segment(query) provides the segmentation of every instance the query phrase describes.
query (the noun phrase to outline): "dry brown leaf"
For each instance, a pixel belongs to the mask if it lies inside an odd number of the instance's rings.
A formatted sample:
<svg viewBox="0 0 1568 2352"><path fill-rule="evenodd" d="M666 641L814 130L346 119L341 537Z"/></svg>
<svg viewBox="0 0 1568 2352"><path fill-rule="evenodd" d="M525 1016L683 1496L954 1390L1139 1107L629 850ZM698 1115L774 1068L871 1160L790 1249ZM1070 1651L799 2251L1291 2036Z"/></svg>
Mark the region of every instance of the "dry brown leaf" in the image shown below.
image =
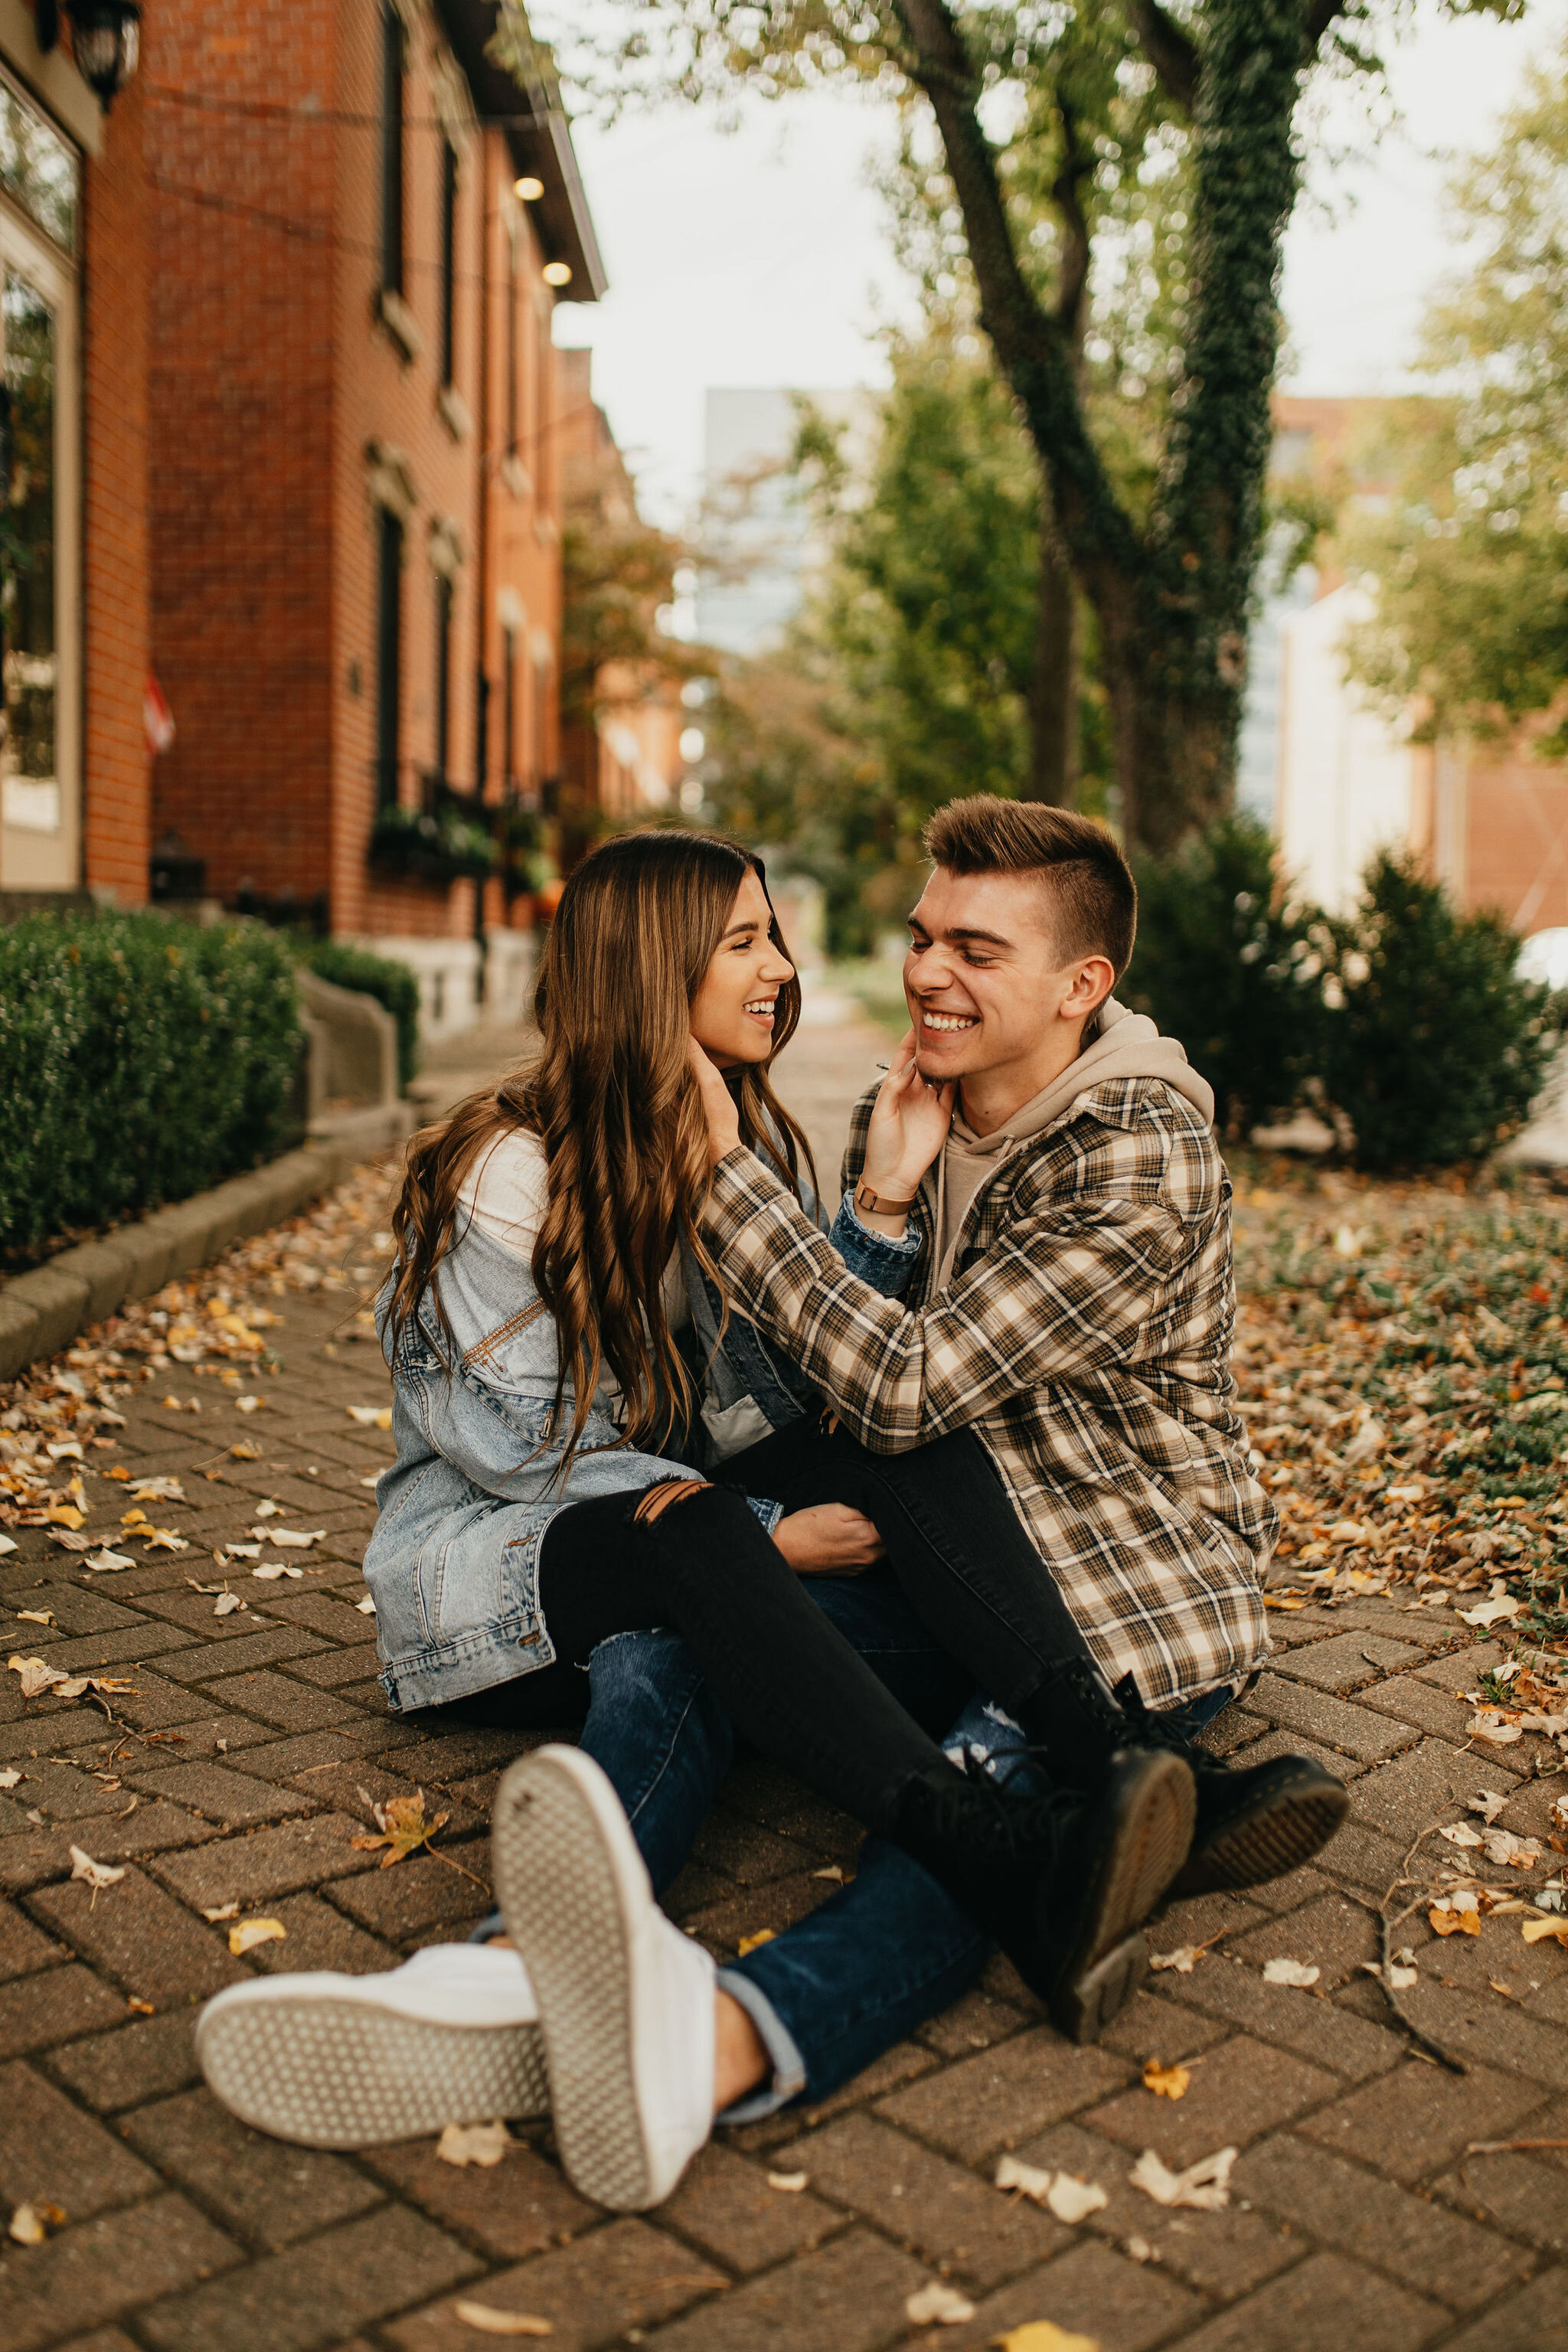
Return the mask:
<svg viewBox="0 0 1568 2352"><path fill-rule="evenodd" d="M1109 2201L1103 2188L1064 2171L1059 2172L1026 2164L1010 2155L999 2158L993 2181L999 2191L1016 2190L1047 2209L1065 2223L1077 2224L1090 2212L1103 2209Z"/></svg>
<svg viewBox="0 0 1568 2352"><path fill-rule="evenodd" d="M268 1916L248 1918L229 1929L228 1945L232 1956L240 1957L255 1947L268 1941L286 1938L287 1930L280 1921Z"/></svg>
<svg viewBox="0 0 1568 2352"><path fill-rule="evenodd" d="M501 2336L542 2338L553 2334L553 2323L535 2315L510 2312L465 2298L454 2302L453 2312L459 2321L477 2331Z"/></svg>
<svg viewBox="0 0 1568 2352"><path fill-rule="evenodd" d="M500 2164L513 2144L504 2120L495 2120L488 2123L466 2126L449 2122L440 2134L436 2151L437 2158L457 2167L474 2165L487 2168Z"/></svg>
<svg viewBox="0 0 1568 2352"><path fill-rule="evenodd" d="M372 1808L381 1834L357 1836L350 1841L353 1849L368 1852L385 1847L381 1867L387 1868L422 1847L426 1847L450 1817L445 1811L427 1821L425 1814L425 1797L422 1788L410 1796L396 1797Z"/></svg>
<svg viewBox="0 0 1568 2352"><path fill-rule="evenodd" d="M1165 2207L1184 2207L1204 2210L1220 2210L1228 2205L1228 2179L1238 2149L1228 2147L1177 2173L1171 2171L1152 2150L1145 2149L1128 2176L1131 2183Z"/></svg>
<svg viewBox="0 0 1568 2352"><path fill-rule="evenodd" d="M68 2218L64 2210L55 2204L42 2200L29 2200L16 2205L10 2218L7 2235L18 2244L35 2245L42 2243L50 2231L62 2226Z"/></svg>
<svg viewBox="0 0 1568 2352"><path fill-rule="evenodd" d="M77 1845L73 1844L68 1849L73 1866L71 1875L73 1880L80 1879L88 1883L95 1896L97 1892L122 1879L126 1874L126 1866L112 1866L96 1861Z"/></svg>
<svg viewBox="0 0 1568 2352"><path fill-rule="evenodd" d="M1315 1965L1304 1964L1290 1958L1281 1957L1268 1960L1263 1970L1264 1982L1307 1990L1318 1982L1321 1970Z"/></svg>
<svg viewBox="0 0 1568 2352"><path fill-rule="evenodd" d="M946 2326L964 2324L974 2317L974 2306L963 2295L942 2281L934 2280L905 2299L906 2316L916 2326L942 2325Z"/></svg>
<svg viewBox="0 0 1568 2352"><path fill-rule="evenodd" d="M1480 1930L1479 1911L1474 1906L1464 1909L1450 1907L1447 1902L1440 1902L1430 1908L1428 1914L1429 1924L1436 1934L1445 1937L1458 1932L1479 1937Z"/></svg>
<svg viewBox="0 0 1568 2352"><path fill-rule="evenodd" d="M1155 2095L1175 2101L1184 2096L1190 2084L1189 2069L1178 2064L1169 2067L1163 2067L1156 2057L1145 2062L1142 2071L1142 2086Z"/></svg>
<svg viewBox="0 0 1568 2352"><path fill-rule="evenodd" d="M60 1670L49 1667L43 1659L15 1654L7 1660L7 1668L19 1676L20 1694L25 1700L45 1694L55 1685L67 1679Z"/></svg>

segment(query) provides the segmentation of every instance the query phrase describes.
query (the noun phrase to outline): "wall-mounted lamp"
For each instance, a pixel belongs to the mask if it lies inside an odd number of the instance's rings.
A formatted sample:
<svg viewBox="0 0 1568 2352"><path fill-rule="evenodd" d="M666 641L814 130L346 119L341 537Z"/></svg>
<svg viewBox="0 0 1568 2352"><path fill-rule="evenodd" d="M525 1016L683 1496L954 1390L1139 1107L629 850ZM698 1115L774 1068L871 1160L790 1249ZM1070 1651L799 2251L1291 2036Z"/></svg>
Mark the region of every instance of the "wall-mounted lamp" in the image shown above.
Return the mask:
<svg viewBox="0 0 1568 2352"><path fill-rule="evenodd" d="M571 282L573 273L571 266L562 261L552 261L544 265L542 274L546 283L556 288L563 287Z"/></svg>
<svg viewBox="0 0 1568 2352"><path fill-rule="evenodd" d="M522 175L514 180L514 194L521 202L535 202L544 194L544 184L539 177L531 175Z"/></svg>
<svg viewBox="0 0 1568 2352"><path fill-rule="evenodd" d="M76 68L95 92L105 112L133 74L139 59L141 7L135 0L63 0L72 28L72 50ZM36 0L36 36L40 51L52 50L58 40L60 0Z"/></svg>

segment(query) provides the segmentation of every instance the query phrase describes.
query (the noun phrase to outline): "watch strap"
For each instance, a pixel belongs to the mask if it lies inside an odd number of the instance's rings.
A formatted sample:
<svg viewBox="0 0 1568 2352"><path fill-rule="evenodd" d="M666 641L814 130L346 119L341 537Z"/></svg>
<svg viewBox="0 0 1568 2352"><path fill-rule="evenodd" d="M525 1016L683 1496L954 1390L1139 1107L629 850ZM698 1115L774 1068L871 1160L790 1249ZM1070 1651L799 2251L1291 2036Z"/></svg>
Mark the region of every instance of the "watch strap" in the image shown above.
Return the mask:
<svg viewBox="0 0 1568 2352"><path fill-rule="evenodd" d="M854 1201L857 1209L869 1214L896 1214L907 1213L912 1206L916 1196L905 1198L892 1198L877 1192L862 1179L855 1191Z"/></svg>

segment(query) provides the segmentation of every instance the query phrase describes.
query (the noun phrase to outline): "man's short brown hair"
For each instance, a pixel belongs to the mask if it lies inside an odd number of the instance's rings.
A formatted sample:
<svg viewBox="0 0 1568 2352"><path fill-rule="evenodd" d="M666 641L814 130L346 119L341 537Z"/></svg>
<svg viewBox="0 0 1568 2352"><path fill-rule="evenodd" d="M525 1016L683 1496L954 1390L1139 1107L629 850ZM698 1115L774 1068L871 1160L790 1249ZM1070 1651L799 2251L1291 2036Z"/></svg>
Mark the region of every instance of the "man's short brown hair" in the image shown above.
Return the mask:
<svg viewBox="0 0 1568 2352"><path fill-rule="evenodd" d="M1049 804L979 794L948 803L929 819L921 835L927 853L937 866L960 876L993 873L1039 874L1047 894L1057 950L1063 963L1095 953L1107 957L1119 978L1131 960L1136 928L1137 897L1131 871L1113 835L1099 822Z"/></svg>

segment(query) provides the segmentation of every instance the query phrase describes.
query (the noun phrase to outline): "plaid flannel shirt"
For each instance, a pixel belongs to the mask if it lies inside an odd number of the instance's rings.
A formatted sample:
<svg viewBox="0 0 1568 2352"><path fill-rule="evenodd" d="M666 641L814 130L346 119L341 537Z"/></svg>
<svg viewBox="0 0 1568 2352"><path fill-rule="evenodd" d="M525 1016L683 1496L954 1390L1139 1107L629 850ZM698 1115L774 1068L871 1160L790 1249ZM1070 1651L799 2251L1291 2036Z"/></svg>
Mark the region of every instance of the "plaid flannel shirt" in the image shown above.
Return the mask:
<svg viewBox="0 0 1568 2352"><path fill-rule="evenodd" d="M869 1450L895 1454L966 1425L979 1435L1094 1656L1113 1686L1128 1672L1149 1704L1164 1706L1253 1676L1269 1646L1258 1578L1275 1542L1277 1516L1249 1466L1228 1363L1235 1309L1228 1178L1211 1131L1190 1105L1156 1079L1119 1078L1085 1090L1056 1122L1007 1155L971 1203L949 1286L935 1297L935 1168L929 1171L910 1216L920 1243L908 1301L889 1298L852 1275L781 1183L749 1151L734 1150L717 1166L705 1223L736 1305L778 1339ZM842 1173L851 1195L862 1166L874 1087L855 1106Z"/></svg>

